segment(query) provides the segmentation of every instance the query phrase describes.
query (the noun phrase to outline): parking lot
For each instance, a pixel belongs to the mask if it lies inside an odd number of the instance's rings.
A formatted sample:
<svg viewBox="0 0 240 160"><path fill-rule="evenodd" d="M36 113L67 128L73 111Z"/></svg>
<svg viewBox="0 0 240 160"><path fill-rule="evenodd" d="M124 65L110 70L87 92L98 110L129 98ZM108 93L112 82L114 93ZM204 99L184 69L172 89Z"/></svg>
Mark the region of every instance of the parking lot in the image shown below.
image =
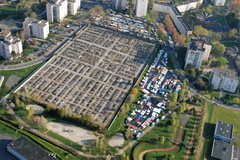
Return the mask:
<svg viewBox="0 0 240 160"><path fill-rule="evenodd" d="M96 26L90 26L78 34L75 39L69 42L67 47L62 50L58 54L22 87L25 88L29 88L32 94L40 95L45 101L51 102L60 107L64 107L69 111L76 115L80 115L88 113L93 115L93 118L98 122L108 126L127 94L130 90L135 77L138 77L155 49L156 45L148 42L125 35L119 32Z"/></svg>
<svg viewBox="0 0 240 160"><path fill-rule="evenodd" d="M135 129L134 133L137 134L139 130L143 129L150 125L155 125L159 121L163 120L166 117L161 113L168 108L166 108L167 101L169 102L168 98L168 94L174 93L178 94L180 91L182 83L181 82L174 73L173 70L167 70L166 65L169 54L168 51L160 50L157 56L150 67L146 74L140 83L140 89L144 94L142 98L130 113L130 117L127 118L126 122L129 127Z"/></svg>

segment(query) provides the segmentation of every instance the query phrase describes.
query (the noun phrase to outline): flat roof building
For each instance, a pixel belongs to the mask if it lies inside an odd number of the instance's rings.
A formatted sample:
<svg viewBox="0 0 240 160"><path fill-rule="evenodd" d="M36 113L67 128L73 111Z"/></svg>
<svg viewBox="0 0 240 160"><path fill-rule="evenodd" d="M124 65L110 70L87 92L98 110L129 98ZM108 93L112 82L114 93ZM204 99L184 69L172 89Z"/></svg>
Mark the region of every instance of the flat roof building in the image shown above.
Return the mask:
<svg viewBox="0 0 240 160"><path fill-rule="evenodd" d="M115 3L115 9L119 11L124 10L126 10L126 0L116 0L114 1Z"/></svg>
<svg viewBox="0 0 240 160"><path fill-rule="evenodd" d="M235 147L231 144L233 143L227 143L223 141L216 139L214 139L212 149L211 156L211 160L232 160L233 154L233 147Z"/></svg>
<svg viewBox="0 0 240 160"><path fill-rule="evenodd" d="M54 158L52 154L49 154L44 151L34 144L25 138L26 137L21 136L20 137L8 144L7 149L8 151L19 159L22 160L54 160L57 158Z"/></svg>
<svg viewBox="0 0 240 160"><path fill-rule="evenodd" d="M21 57L23 49L22 46L22 42L20 38L15 37L11 36L11 33L10 32L6 34L4 34L2 33L6 31L4 31L1 33L0 42L0 56L4 58L5 59L12 60L13 52L14 52L16 57Z"/></svg>
<svg viewBox="0 0 240 160"><path fill-rule="evenodd" d="M225 2L225 0L211 0L212 3L216 6L224 6Z"/></svg>
<svg viewBox="0 0 240 160"><path fill-rule="evenodd" d="M67 0L55 0L46 4L47 20L50 22L61 22L63 19L68 13L68 5Z"/></svg>
<svg viewBox="0 0 240 160"><path fill-rule="evenodd" d="M27 17L23 23L23 30L26 36L33 36L35 37L44 39L47 38L47 37L49 33L49 22L45 20L39 20L28 17Z"/></svg>
<svg viewBox="0 0 240 160"><path fill-rule="evenodd" d="M229 70L225 70L217 68L213 68L213 69L210 76L210 81L213 85L214 89L222 89L226 91L234 93L236 90L238 86L239 81L239 77L237 72Z"/></svg>
<svg viewBox="0 0 240 160"><path fill-rule="evenodd" d="M231 124L218 120L215 127L214 138L214 139L218 139L222 141L224 141L228 143L232 142L233 132L234 126Z"/></svg>

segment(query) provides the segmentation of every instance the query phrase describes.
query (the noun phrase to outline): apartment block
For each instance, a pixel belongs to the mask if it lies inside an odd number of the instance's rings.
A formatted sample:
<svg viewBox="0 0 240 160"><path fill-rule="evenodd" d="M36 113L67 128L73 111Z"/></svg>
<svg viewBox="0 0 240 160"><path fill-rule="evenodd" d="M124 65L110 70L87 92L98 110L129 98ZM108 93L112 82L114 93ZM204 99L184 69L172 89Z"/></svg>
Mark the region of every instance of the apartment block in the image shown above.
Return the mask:
<svg viewBox="0 0 240 160"><path fill-rule="evenodd" d="M136 16L139 17L146 16L148 4L148 0L136 0L135 3L135 8Z"/></svg>
<svg viewBox="0 0 240 160"><path fill-rule="evenodd" d="M228 70L224 70L217 68L213 68L213 69L210 76L210 81L213 85L215 90L216 89L221 89L230 92L234 93L236 90L238 86L239 80L238 73L234 71Z"/></svg>
<svg viewBox="0 0 240 160"><path fill-rule="evenodd" d="M205 36L205 39L203 35L200 36L199 35L197 39L191 39L190 44L189 44L185 59L185 64L184 68L186 68L188 64L192 64L193 68L198 69L201 67L201 64L203 60L208 60L209 55L211 51L212 45L208 40L207 41Z"/></svg>
<svg viewBox="0 0 240 160"><path fill-rule="evenodd" d="M55 0L46 4L47 20L50 22L61 22L63 19L68 13L68 5L67 0Z"/></svg>
<svg viewBox="0 0 240 160"><path fill-rule="evenodd" d="M10 31L8 34L4 35L0 38L0 56L4 58L5 59L12 60L12 52L14 51L17 57L21 57L23 49L22 48L22 42L20 38L18 38L11 36L11 35Z"/></svg>
<svg viewBox="0 0 240 160"><path fill-rule="evenodd" d="M33 36L39 38L45 39L48 36L49 32L49 22L45 20L39 20L28 17L27 17L23 23L23 30L26 36Z"/></svg>
<svg viewBox="0 0 240 160"><path fill-rule="evenodd" d="M80 8L81 1L79 0L68 0L68 14L71 15L75 15Z"/></svg>

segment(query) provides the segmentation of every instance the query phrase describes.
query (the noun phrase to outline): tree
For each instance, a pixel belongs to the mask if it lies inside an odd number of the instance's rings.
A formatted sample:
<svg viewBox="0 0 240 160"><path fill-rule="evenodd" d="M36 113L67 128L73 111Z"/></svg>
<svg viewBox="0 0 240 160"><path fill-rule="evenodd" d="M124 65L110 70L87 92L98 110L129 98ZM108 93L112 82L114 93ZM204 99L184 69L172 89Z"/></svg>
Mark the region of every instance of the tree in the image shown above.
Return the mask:
<svg viewBox="0 0 240 160"><path fill-rule="evenodd" d="M232 102L235 104L239 104L240 100L238 97L234 97L236 98L233 98Z"/></svg>
<svg viewBox="0 0 240 160"><path fill-rule="evenodd" d="M215 35L214 33L213 40L214 41L220 41L221 39L222 38L220 33L216 33Z"/></svg>
<svg viewBox="0 0 240 160"><path fill-rule="evenodd" d="M238 34L238 30L235 28L233 28L233 29L229 31L228 36L229 38L233 38L237 36Z"/></svg>
<svg viewBox="0 0 240 160"><path fill-rule="evenodd" d="M223 44L219 43L217 43L213 45L211 52L211 54L217 58L220 58L224 52L225 52L226 48Z"/></svg>
<svg viewBox="0 0 240 160"><path fill-rule="evenodd" d="M131 92L132 94L137 95L139 90L138 88L133 88Z"/></svg>
<svg viewBox="0 0 240 160"><path fill-rule="evenodd" d="M34 110L31 106L30 108L27 112L27 118L30 119L34 114Z"/></svg>
<svg viewBox="0 0 240 160"><path fill-rule="evenodd" d="M30 46L29 43L25 40L23 42L23 49L27 49L31 47Z"/></svg>
<svg viewBox="0 0 240 160"><path fill-rule="evenodd" d="M232 0L230 4L230 8L233 12L234 11L238 12L240 9L240 0L234 0L233 1Z"/></svg>
<svg viewBox="0 0 240 160"><path fill-rule="evenodd" d="M17 39L18 38L20 38L20 35L18 31L16 34Z"/></svg>
<svg viewBox="0 0 240 160"><path fill-rule="evenodd" d="M25 39L25 34L23 30L22 31L21 29L20 34L21 39L24 43Z"/></svg>
<svg viewBox="0 0 240 160"><path fill-rule="evenodd" d="M193 31L194 34L196 35L200 34L209 36L207 35L209 35L209 31L201 26L202 25L195 25Z"/></svg>
<svg viewBox="0 0 240 160"><path fill-rule="evenodd" d="M205 12L209 13L208 14L212 13L212 9L208 7L208 8L205 9Z"/></svg>
<svg viewBox="0 0 240 160"><path fill-rule="evenodd" d="M127 97L126 102L131 104L132 103L133 103L135 99L135 95L133 94L131 94Z"/></svg>
<svg viewBox="0 0 240 160"><path fill-rule="evenodd" d="M157 31L158 31L158 34L164 33L165 29L163 28L165 28L163 23L159 23Z"/></svg>
<svg viewBox="0 0 240 160"><path fill-rule="evenodd" d="M160 138L160 144L164 144L165 140L165 138L166 137L162 136Z"/></svg>
<svg viewBox="0 0 240 160"><path fill-rule="evenodd" d="M133 137L133 132L132 132L130 127L129 126L125 132L125 137L127 140L133 138L132 135Z"/></svg>
<svg viewBox="0 0 240 160"><path fill-rule="evenodd" d="M36 13L35 12L31 12L30 15L30 17L36 19L38 17Z"/></svg>

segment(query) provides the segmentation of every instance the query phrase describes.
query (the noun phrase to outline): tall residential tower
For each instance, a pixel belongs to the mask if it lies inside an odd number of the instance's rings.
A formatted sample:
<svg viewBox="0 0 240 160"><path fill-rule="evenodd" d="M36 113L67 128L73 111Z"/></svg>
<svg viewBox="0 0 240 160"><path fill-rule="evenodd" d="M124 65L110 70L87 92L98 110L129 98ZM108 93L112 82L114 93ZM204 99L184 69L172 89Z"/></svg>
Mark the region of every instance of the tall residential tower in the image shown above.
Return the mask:
<svg viewBox="0 0 240 160"><path fill-rule="evenodd" d="M135 8L136 16L139 17L146 16L148 4L148 0L136 0L135 3Z"/></svg>

